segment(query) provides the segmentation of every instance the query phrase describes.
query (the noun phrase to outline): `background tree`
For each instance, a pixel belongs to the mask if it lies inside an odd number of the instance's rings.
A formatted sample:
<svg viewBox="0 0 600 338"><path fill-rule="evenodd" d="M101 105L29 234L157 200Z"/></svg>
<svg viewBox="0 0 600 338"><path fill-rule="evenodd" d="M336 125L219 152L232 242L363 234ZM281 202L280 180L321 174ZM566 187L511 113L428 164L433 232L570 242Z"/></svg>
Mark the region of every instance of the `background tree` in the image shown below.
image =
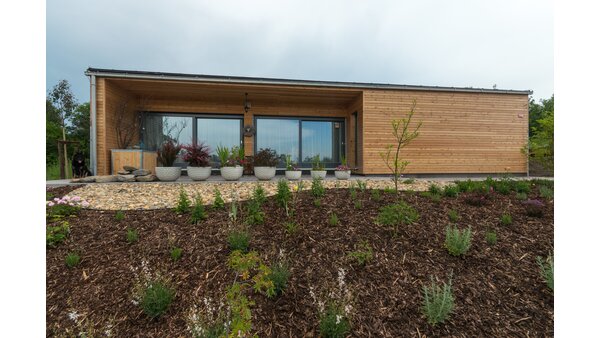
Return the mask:
<svg viewBox="0 0 600 338"><path fill-rule="evenodd" d="M528 144L523 150L528 154L530 161L534 168L540 165L544 169L551 172L542 172L536 174L553 174L554 152L554 96L548 99L541 99L537 104L532 98L529 103L529 140ZM530 171L532 167L530 164Z"/></svg>
<svg viewBox="0 0 600 338"><path fill-rule="evenodd" d="M57 141L62 137L62 133L60 125L60 120L57 112L51 101L47 99L46 102L46 165L49 166L57 163L58 159Z"/></svg>
<svg viewBox="0 0 600 338"><path fill-rule="evenodd" d="M69 137L71 139L79 142L78 149L83 152L83 154L89 159L90 135L90 103L86 102L77 106L73 114L72 118L71 123L67 128L67 134Z"/></svg>
<svg viewBox="0 0 600 338"><path fill-rule="evenodd" d="M543 118L544 114L549 111L554 111L554 97L553 95L548 99L540 99L538 104L534 99L530 97L529 106L529 137L533 136L533 132L534 128L539 128L539 120Z"/></svg>
<svg viewBox="0 0 600 338"><path fill-rule="evenodd" d="M74 95L71 90L70 85L67 80L60 80L58 84L54 86L50 92L48 97L56 111L62 133L62 140L66 140L66 129L67 125L71 120L77 105ZM65 143L63 146L63 152L65 163L65 172L69 173L68 166L69 163L67 153L67 147Z"/></svg>
<svg viewBox="0 0 600 338"><path fill-rule="evenodd" d="M413 103L407 116L407 117L400 120L392 120L392 126L393 134L396 144L387 146L385 152L380 153L380 157L384 160L385 164L392 173L392 180L394 181L396 193L399 193L398 184L401 176L409 162L401 159L400 151L419 135L419 130L423 122L418 122L413 131L409 129L416 107L416 100L413 100Z"/></svg>

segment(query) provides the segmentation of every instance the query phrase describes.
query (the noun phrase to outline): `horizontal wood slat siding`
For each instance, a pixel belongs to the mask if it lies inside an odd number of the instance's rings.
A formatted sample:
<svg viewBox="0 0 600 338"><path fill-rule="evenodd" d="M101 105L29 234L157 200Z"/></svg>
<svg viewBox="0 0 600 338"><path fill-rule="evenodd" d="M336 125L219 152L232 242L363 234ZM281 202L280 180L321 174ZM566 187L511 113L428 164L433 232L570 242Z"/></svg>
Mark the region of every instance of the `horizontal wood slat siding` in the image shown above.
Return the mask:
<svg viewBox="0 0 600 338"><path fill-rule="evenodd" d="M410 161L405 173L527 173L527 158L520 150L527 143L528 113L528 95L520 95L473 93L429 92L382 90L365 90L363 94L364 117L363 122L363 148L364 174L385 174L389 172L379 154L384 151L387 144L393 144L391 121L405 117L416 99L416 112L412 121L423 121L419 136L402 151L403 158Z"/></svg>

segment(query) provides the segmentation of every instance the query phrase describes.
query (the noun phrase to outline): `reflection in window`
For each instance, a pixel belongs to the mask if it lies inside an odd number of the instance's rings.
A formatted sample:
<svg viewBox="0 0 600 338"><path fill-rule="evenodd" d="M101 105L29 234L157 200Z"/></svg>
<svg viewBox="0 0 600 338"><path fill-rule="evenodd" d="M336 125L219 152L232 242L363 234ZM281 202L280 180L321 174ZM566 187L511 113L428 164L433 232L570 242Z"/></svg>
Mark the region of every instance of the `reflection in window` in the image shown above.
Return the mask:
<svg viewBox="0 0 600 338"><path fill-rule="evenodd" d="M171 140L179 144L185 144L192 143L193 134L192 117L163 116L161 115L147 115L145 119L144 128L144 148L148 150L157 150L164 141Z"/></svg>
<svg viewBox="0 0 600 338"><path fill-rule="evenodd" d="M278 155L280 155L281 160L279 164L280 167L285 164L285 155L291 155L292 161L297 162L299 154L299 120L281 119L257 119L256 148L258 150L266 148L270 148L276 151Z"/></svg>
<svg viewBox="0 0 600 338"><path fill-rule="evenodd" d="M302 121L302 161L309 164L316 155L319 155L322 162L327 163L338 162L334 157L333 122L325 121Z"/></svg>
<svg viewBox="0 0 600 338"><path fill-rule="evenodd" d="M197 118L197 141L209 146L211 154L211 158L213 165L218 165L219 161L216 151L218 146L232 148L232 147L241 145L241 119L228 119L206 118Z"/></svg>

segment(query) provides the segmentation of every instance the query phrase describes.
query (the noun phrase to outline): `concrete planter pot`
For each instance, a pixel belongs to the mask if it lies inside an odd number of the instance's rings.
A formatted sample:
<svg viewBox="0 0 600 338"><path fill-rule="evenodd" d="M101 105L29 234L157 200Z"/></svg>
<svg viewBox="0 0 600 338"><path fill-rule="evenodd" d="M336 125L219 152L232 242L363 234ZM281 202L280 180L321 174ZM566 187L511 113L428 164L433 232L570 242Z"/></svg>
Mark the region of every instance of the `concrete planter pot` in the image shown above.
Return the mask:
<svg viewBox="0 0 600 338"><path fill-rule="evenodd" d="M223 167L220 169L221 175L225 180L232 181L239 180L243 175L243 167L241 166L237 166L233 167Z"/></svg>
<svg viewBox="0 0 600 338"><path fill-rule="evenodd" d="M267 167L257 166L259 167L254 167L254 175L260 180L271 180L274 176L275 178L276 171L276 167Z"/></svg>
<svg viewBox="0 0 600 338"><path fill-rule="evenodd" d="M349 179L351 175L351 171L349 170L337 170L336 169L335 174L336 179L341 180L347 180Z"/></svg>
<svg viewBox="0 0 600 338"><path fill-rule="evenodd" d="M174 181L178 179L181 175L181 167L156 167L155 169L157 178L161 181Z"/></svg>
<svg viewBox="0 0 600 338"><path fill-rule="evenodd" d="M325 179L326 175L326 170L311 170L311 176L314 180L314 178L318 178Z"/></svg>
<svg viewBox="0 0 600 338"><path fill-rule="evenodd" d="M286 179L291 180L293 181L298 180L301 178L302 171L300 170L287 170L286 169L285 174Z"/></svg>
<svg viewBox="0 0 600 338"><path fill-rule="evenodd" d="M187 169L187 173L190 178L195 181L201 181L205 180L209 177L210 177L212 168L210 166L206 167L192 167L188 166Z"/></svg>

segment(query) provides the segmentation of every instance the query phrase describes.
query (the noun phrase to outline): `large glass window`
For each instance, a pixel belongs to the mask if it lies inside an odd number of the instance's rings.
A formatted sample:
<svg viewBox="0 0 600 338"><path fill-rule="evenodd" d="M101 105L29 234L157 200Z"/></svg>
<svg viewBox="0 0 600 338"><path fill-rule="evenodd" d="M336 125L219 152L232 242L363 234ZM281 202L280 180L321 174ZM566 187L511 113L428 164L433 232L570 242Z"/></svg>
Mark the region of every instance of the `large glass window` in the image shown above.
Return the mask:
<svg viewBox="0 0 600 338"><path fill-rule="evenodd" d="M168 116L151 114L146 116L144 126L144 145L146 149L153 150L157 150L161 144L169 139L177 143L182 144L191 143L193 138L193 118L191 117Z"/></svg>
<svg viewBox="0 0 600 338"><path fill-rule="evenodd" d="M327 168L332 168L341 163L341 154L344 154L344 124L343 120L324 120L297 118L286 118L256 117L256 141L255 150L257 151L262 148L270 148L276 150L278 154L283 155L289 154L292 155L293 160L299 162L302 167L307 168L311 166L312 159L318 154L321 160ZM282 166L283 162L279 164Z"/></svg>
<svg viewBox="0 0 600 338"><path fill-rule="evenodd" d="M299 125L300 121L288 119L279 119L259 118L256 122L257 133L256 136L256 147L257 151L266 148L270 148L274 150L281 156L282 160L280 164L281 167L285 162L285 156L289 154L294 162L298 162L299 158L299 150L300 146L299 137Z"/></svg>
<svg viewBox="0 0 600 338"><path fill-rule="evenodd" d="M197 140L209 146L211 153L212 162L216 165L219 161L216 151L218 146L231 148L235 146L241 146L241 120L239 119L202 118L197 118Z"/></svg>

